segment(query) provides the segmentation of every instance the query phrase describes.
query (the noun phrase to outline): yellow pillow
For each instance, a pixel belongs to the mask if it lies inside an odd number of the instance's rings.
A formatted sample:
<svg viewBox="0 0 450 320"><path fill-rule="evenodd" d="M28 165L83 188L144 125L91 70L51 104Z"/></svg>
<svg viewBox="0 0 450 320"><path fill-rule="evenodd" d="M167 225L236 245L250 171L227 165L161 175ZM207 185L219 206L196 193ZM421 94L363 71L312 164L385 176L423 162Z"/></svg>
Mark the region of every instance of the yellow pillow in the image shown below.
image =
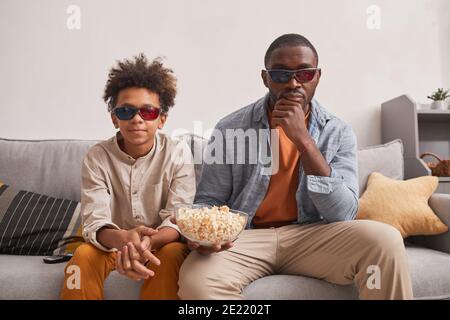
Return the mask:
<svg viewBox="0 0 450 320"><path fill-rule="evenodd" d="M356 219L366 219L380 221L391 225L398 229L404 238L414 235L430 235L444 233L449 229L435 214L428 204L428 200L438 186L438 178L433 176L425 176L403 181L390 179L377 172L373 172L369 177L366 190L360 198L359 207Z"/></svg>

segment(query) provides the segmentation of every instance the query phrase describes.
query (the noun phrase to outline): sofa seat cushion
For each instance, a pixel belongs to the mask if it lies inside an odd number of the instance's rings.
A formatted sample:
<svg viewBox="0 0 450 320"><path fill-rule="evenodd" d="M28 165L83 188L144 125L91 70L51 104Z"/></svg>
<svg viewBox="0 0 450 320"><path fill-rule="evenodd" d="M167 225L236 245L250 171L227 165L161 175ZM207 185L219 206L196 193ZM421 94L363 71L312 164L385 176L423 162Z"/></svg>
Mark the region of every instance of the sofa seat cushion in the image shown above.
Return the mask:
<svg viewBox="0 0 450 320"><path fill-rule="evenodd" d="M42 257L31 256L0 255L0 283L3 288L0 292L0 299L58 299L63 280L65 263L57 264L43 264ZM336 285L312 278L288 275L274 275L257 280L244 289L244 295L249 299L297 299L301 300L312 299L357 299L357 290L353 285L345 286ZM450 279L449 275L450 255L445 253L419 247L408 246L407 248L413 284L414 296L419 299L450 299ZM128 279L113 271L105 283L105 299L139 299L140 283Z"/></svg>
<svg viewBox="0 0 450 320"><path fill-rule="evenodd" d="M259 300L272 299L297 299L301 300L314 299L357 299L357 291L354 285L342 286L307 277L290 275L273 275L256 280L244 290L244 295L249 299ZM449 274L450 266L450 255L442 252L414 246L407 246L407 253L409 262L414 294L415 299L450 299L450 278Z"/></svg>
<svg viewBox="0 0 450 320"><path fill-rule="evenodd" d="M0 300L7 299L48 300L54 300L59 299L61 288L63 284L65 263L53 264L44 264L42 256L0 255L0 288ZM118 272L113 271L105 282L105 299L121 299L125 300L130 299L139 299L140 289L140 284L121 276Z"/></svg>

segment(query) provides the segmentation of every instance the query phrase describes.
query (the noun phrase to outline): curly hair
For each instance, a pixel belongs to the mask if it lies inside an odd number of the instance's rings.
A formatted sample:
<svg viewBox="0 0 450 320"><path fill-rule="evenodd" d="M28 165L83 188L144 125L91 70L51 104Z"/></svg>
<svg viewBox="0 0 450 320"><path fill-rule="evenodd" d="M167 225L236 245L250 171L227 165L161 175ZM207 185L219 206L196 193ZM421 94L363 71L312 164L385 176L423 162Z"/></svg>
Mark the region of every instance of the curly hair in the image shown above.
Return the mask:
<svg viewBox="0 0 450 320"><path fill-rule="evenodd" d="M174 75L173 70L163 66L162 62L162 58L157 58L150 62L144 54L141 53L130 60L126 59L122 61L117 61L117 66L111 68L104 92L103 99L108 104L108 111L111 111L116 105L119 92L124 89L131 87L146 88L158 94L161 104L161 108L164 113L168 112L170 108L174 106L177 91L176 84L177 80Z"/></svg>

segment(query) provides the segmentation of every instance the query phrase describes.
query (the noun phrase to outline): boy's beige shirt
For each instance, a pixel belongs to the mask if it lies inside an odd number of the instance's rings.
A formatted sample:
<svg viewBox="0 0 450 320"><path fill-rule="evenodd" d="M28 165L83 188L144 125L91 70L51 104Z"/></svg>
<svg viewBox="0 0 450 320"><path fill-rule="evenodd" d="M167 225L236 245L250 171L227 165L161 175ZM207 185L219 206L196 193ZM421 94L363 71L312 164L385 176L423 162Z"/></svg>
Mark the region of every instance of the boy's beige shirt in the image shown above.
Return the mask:
<svg viewBox="0 0 450 320"><path fill-rule="evenodd" d="M136 160L121 150L118 144L118 140L123 139L119 131L116 136L92 146L85 157L82 166L81 209L83 225L83 238L101 250L111 252L116 249L107 249L97 241L96 234L99 229L106 226L117 229L130 229L142 225L157 229L167 226L178 230L177 226L171 223L169 219L175 205L181 203L192 203L195 195L196 185L193 161L191 152L187 144L181 139L173 139L158 131L155 136L155 144L147 155Z"/></svg>

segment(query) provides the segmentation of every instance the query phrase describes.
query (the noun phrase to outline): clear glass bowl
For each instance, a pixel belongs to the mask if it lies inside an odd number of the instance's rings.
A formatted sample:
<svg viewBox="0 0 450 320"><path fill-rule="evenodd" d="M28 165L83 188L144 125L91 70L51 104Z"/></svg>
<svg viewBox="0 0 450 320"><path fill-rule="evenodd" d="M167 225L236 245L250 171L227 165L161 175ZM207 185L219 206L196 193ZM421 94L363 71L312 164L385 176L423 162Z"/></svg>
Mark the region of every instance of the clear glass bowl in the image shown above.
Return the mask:
<svg viewBox="0 0 450 320"><path fill-rule="evenodd" d="M182 235L189 240L197 243L203 246L211 246L215 244L223 244L229 241L234 241L245 228L248 218L248 214L236 210L232 210L227 207L216 207L198 204L192 205L179 205L175 206L175 217L179 228ZM219 209L227 208L223 210Z"/></svg>

